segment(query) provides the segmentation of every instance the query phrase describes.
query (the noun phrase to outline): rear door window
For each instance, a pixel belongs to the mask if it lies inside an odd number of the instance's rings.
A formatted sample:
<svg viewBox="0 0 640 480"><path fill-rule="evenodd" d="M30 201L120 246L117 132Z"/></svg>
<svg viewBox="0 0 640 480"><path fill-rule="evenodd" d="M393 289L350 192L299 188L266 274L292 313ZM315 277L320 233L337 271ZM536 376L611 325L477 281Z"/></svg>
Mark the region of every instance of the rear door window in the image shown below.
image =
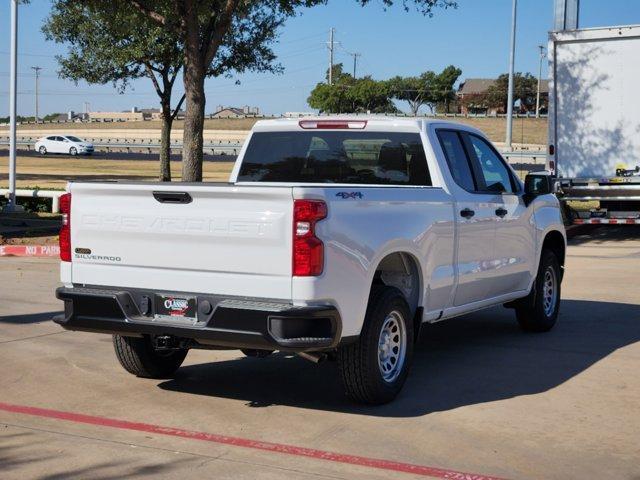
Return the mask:
<svg viewBox="0 0 640 480"><path fill-rule="evenodd" d="M446 130L440 129L436 132L443 150L451 173L456 183L461 187L469 192L473 192L476 188L469 160L460 136L458 132L454 130Z"/></svg>
<svg viewBox="0 0 640 480"><path fill-rule="evenodd" d="M271 132L256 132L252 136L244 156L237 181L250 182L340 183L355 184L380 184L430 186L431 181L421 137L419 133L332 131L317 130L313 131Z"/></svg>

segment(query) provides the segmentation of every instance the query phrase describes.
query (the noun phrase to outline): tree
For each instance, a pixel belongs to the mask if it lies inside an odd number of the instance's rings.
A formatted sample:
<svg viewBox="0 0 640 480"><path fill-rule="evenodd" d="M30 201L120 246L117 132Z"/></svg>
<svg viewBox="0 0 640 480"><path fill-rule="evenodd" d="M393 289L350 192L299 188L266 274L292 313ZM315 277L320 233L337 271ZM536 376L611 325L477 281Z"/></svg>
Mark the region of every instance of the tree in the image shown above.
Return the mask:
<svg viewBox="0 0 640 480"><path fill-rule="evenodd" d="M529 73L524 73L518 72L514 74L514 101L520 101L520 110L524 112L535 110L535 106L537 87L537 79ZM503 74L498 77L495 83L487 89L485 100L488 106L501 109L503 112L507 112L508 94L508 74Z"/></svg>
<svg viewBox="0 0 640 480"><path fill-rule="evenodd" d="M143 77L150 79L160 100L161 112L160 181L171 181L170 158L170 139L172 123L184 100L183 96L172 111L171 104L174 83L182 66L183 55L179 39L158 26L143 15L120 2L102 1L78 2L74 0L57 0L53 3L52 12L42 29L49 40L69 44L70 48L66 57L57 56L60 67L59 75L77 82L83 80L93 84L113 83L121 93L129 87L131 80Z"/></svg>
<svg viewBox="0 0 640 480"><path fill-rule="evenodd" d="M228 54L235 49L244 52L245 56L236 59L235 70L241 71L249 67L256 54L263 61L258 65L267 70L275 57L270 47L277 35L277 31L287 18L296 14L299 9L327 3L327 0L132 0L125 2L155 22L172 35L179 36L184 47L184 73L183 77L186 100L183 146L183 181L200 181L202 177L202 153L205 101L204 82L211 66L224 64L226 60L232 59ZM431 16L434 8L440 7L444 8L457 6L455 0L382 0L386 7L400 1L406 10L411 3L423 14ZM362 6L369 4L372 0L355 0ZM213 68L212 75L217 77L223 71Z"/></svg>
<svg viewBox="0 0 640 480"><path fill-rule="evenodd" d="M412 115L417 116L420 108L422 105L435 102L436 98L435 86L436 74L430 70L417 77L404 77L396 76L387 81L388 88L389 88L391 97L402 101L406 101L409 105Z"/></svg>
<svg viewBox="0 0 640 480"><path fill-rule="evenodd" d="M449 109L450 103L456 99L456 93L453 87L462 73L462 70L452 65L449 65L439 74L436 77L433 83L434 87L434 103L439 104L443 104L444 106L445 113L449 113Z"/></svg>
<svg viewBox="0 0 640 480"><path fill-rule="evenodd" d="M59 113L55 112L45 115L43 118L44 121L51 121L57 119L63 113Z"/></svg>
<svg viewBox="0 0 640 480"><path fill-rule="evenodd" d="M368 76L356 79L350 74L343 72L343 64L333 65L333 84L318 83L311 93L307 101L311 107L326 113L364 113L369 112L380 113L395 112L396 110L390 98L390 91L386 82L377 81Z"/></svg>

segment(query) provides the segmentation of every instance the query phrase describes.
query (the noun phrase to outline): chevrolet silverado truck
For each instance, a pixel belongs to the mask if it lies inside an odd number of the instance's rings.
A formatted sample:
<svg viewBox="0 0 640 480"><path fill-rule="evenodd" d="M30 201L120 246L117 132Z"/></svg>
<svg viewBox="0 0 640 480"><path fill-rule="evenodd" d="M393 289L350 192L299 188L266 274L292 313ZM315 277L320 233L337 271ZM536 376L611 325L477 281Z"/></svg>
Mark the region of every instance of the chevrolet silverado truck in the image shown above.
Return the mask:
<svg viewBox="0 0 640 480"><path fill-rule="evenodd" d="M313 361L337 360L347 395L356 401L377 405L393 400L406 380L420 326L501 304L514 308L519 325L526 331L540 332L552 329L558 314L566 244L565 231L550 175L529 175L523 184L481 131L454 123L421 119L323 117L258 121L249 135L226 183L71 182L60 201L65 220L60 234L62 286L55 293L64 303L64 313L53 320L66 329L112 334L116 356L126 371L141 377L160 378L174 375L190 349L241 349L246 355L261 357L276 351L291 352Z"/></svg>

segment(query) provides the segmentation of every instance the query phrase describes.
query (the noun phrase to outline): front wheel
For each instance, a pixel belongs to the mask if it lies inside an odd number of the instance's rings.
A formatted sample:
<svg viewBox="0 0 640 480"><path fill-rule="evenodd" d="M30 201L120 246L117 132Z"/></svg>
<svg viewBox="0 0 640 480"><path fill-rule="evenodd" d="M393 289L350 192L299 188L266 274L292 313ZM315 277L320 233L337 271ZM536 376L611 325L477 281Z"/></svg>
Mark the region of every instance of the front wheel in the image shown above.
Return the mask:
<svg viewBox="0 0 640 480"><path fill-rule="evenodd" d="M170 350L165 351L154 348L150 337L146 336L142 337L128 337L115 334L113 337L113 343L116 355L123 368L128 372L139 377L160 379L171 377L182 364L188 352L188 349Z"/></svg>
<svg viewBox="0 0 640 480"><path fill-rule="evenodd" d="M41 155L43 156L47 154L47 151L45 146L40 146L39 150L38 150L40 154Z"/></svg>
<svg viewBox="0 0 640 480"><path fill-rule="evenodd" d="M339 366L346 394L355 401L370 404L384 404L394 399L400 391L406 379L412 359L414 342L413 323L408 305L402 293L396 287L376 286L371 294L363 327L358 341L339 348L338 353Z"/></svg>
<svg viewBox="0 0 640 480"><path fill-rule="evenodd" d="M542 252L538 271L532 291L528 297L516 307L516 316L520 326L523 330L533 332L547 332L556 324L560 304L561 284L561 272L559 260L553 252L545 249Z"/></svg>
<svg viewBox="0 0 640 480"><path fill-rule="evenodd" d="M69 154L72 156L76 156L77 154L77 149L75 147L71 147L69 151Z"/></svg>

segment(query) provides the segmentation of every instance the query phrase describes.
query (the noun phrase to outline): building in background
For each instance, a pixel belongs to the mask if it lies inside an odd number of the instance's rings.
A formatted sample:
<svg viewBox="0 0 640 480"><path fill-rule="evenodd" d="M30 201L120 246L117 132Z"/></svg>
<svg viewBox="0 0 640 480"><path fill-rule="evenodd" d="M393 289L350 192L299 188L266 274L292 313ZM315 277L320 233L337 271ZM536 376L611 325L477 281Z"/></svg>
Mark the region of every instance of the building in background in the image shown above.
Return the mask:
<svg viewBox="0 0 640 480"><path fill-rule="evenodd" d="M112 122L135 121L140 121L161 120L161 110L158 108L144 108L140 109L136 107L132 107L130 111L114 112L89 112L89 120L93 122ZM184 118L184 111L180 110L175 119L180 119Z"/></svg>
<svg viewBox="0 0 640 480"><path fill-rule="evenodd" d="M215 113L211 114L211 118L236 118L255 117L260 116L260 109L256 107L245 106L241 108L237 107L226 107L219 105L216 109Z"/></svg>
<svg viewBox="0 0 640 480"><path fill-rule="evenodd" d="M459 113L464 114L476 114L493 116L506 113L504 108L490 105L487 101L487 95L490 88L496 84L496 79L478 78L469 78L460 83L457 93L457 102L459 106ZM549 89L549 80L542 80L540 89L541 95L541 105L545 106L548 105ZM544 111L540 113L546 113L546 106ZM535 97L531 100L535 103Z"/></svg>

